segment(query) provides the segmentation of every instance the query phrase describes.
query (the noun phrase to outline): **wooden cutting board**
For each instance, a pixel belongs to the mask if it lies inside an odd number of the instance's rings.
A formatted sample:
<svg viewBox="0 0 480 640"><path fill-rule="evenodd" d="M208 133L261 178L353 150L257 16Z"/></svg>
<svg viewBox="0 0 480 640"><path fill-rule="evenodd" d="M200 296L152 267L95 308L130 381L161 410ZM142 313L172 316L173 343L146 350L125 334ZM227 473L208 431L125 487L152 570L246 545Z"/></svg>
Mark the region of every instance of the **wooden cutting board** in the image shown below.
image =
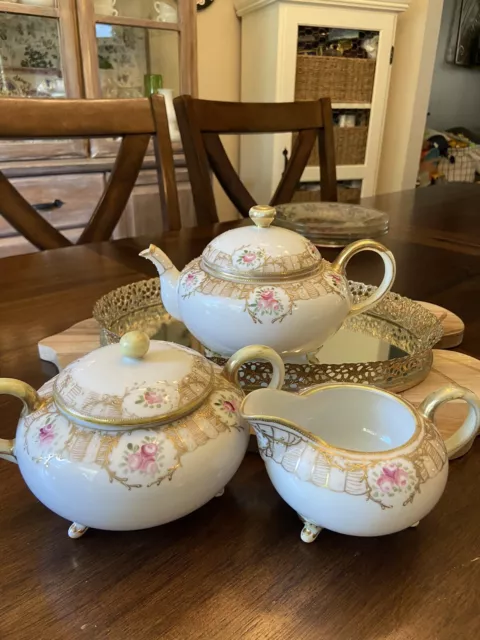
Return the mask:
<svg viewBox="0 0 480 640"><path fill-rule="evenodd" d="M436 315L443 327L444 333L443 337L436 346L440 349L447 349L456 347L461 344L464 334L465 326L461 318L452 312L442 307L426 302L420 302L419 303L435 315Z"/></svg>
<svg viewBox="0 0 480 640"><path fill-rule="evenodd" d="M419 405L429 393L446 384L455 384L467 387L480 396L480 361L460 353L435 349L432 370L424 381L415 387L401 394L415 405ZM53 363L61 370L71 362L99 346L99 327L94 319L87 319L56 335L44 339L39 342L39 354L42 359ZM455 432L466 416L467 410L464 402L459 401L449 403L439 409L436 416L437 426L443 437L447 438Z"/></svg>

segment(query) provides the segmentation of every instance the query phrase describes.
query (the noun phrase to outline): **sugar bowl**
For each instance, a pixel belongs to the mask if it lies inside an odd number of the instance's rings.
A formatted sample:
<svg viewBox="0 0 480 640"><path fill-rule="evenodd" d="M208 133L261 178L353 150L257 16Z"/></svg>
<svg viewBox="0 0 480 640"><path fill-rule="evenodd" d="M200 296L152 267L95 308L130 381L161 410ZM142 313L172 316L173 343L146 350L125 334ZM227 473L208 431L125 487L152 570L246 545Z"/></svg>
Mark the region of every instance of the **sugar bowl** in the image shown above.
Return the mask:
<svg viewBox="0 0 480 640"><path fill-rule="evenodd" d="M266 359L272 363L274 372L271 384L280 389L283 381L283 362L277 354L267 347L247 347L233 357L223 370L192 350L172 343L149 340L146 334L136 331L125 334L120 343L99 348L69 365L55 378L44 385L38 392L24 382L6 378L0 379L0 393L16 396L23 401L24 407L14 440L0 440L0 457L16 462L28 487L42 503L57 514L73 522L69 530L70 537L78 538L90 527L109 530L133 530L156 526L182 517L221 493L240 465L248 445L249 429L239 418L238 409L244 393L231 382L233 369L249 359Z"/></svg>

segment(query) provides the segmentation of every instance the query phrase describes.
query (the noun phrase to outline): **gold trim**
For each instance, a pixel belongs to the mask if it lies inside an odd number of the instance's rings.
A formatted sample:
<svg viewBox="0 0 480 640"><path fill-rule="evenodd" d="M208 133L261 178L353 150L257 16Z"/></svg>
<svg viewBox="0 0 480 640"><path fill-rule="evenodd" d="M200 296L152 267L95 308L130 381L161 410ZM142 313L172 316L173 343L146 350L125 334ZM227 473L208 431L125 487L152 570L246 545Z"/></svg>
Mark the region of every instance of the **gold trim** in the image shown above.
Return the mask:
<svg viewBox="0 0 480 640"><path fill-rule="evenodd" d="M387 396L405 406L409 411L414 419L415 429L409 440L396 447L379 452L359 451L338 447L334 447L318 436L301 428L299 425L291 421L273 416L259 414L251 415L244 414L244 405L249 399L248 397L244 398L240 407L240 413L243 418L250 422L258 421L278 423L292 430L309 441L327 449L329 454L341 453L344 457L358 459L364 456L373 459L377 459L381 460L390 457L393 452L398 456L398 451L404 450L412 445L416 440L420 440L424 433L423 424L421 420L419 420L418 413L413 405L404 399L394 395L386 390L373 386L368 386L352 383L342 383L328 384L329 383L302 390L296 395L301 396L309 396L329 389L340 388L348 388L361 389L370 392L379 393Z"/></svg>
<svg viewBox="0 0 480 640"><path fill-rule="evenodd" d="M108 425L108 426L130 428L144 426L158 426L181 419L199 407L212 392L214 384L214 372L212 363L201 356L194 356L192 369L178 385L178 391L181 404L184 397L190 395L190 385L197 383L198 368L202 369L206 375L210 374L210 380L203 391L188 402L183 404L175 410L160 416L151 416L133 419L129 418L94 418L67 406L60 396L55 383L52 395L54 401L60 412L68 418L97 426ZM122 404L123 398L119 396L109 396L107 401ZM104 396L98 394L98 402L105 401ZM125 395L135 390L127 389Z"/></svg>
<svg viewBox="0 0 480 640"><path fill-rule="evenodd" d="M325 269L325 260L322 260L317 264L293 272L289 272L283 275L268 274L260 276L243 276L237 271L230 271L217 268L202 257L201 262L197 267L204 270L209 275L216 278L227 280L231 282L235 282L255 285L262 284L272 284L295 281L299 281L321 274Z"/></svg>

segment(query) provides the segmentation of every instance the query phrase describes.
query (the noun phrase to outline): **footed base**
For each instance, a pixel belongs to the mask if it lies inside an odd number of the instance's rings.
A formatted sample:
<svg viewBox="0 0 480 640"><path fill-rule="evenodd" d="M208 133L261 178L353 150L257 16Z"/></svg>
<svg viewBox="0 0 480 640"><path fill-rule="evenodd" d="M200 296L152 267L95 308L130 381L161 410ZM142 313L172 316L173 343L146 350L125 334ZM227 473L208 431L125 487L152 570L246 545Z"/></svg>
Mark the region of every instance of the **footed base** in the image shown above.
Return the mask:
<svg viewBox="0 0 480 640"><path fill-rule="evenodd" d="M75 522L69 527L68 532L68 534L70 538L75 539L82 537L89 527L83 525Z"/></svg>

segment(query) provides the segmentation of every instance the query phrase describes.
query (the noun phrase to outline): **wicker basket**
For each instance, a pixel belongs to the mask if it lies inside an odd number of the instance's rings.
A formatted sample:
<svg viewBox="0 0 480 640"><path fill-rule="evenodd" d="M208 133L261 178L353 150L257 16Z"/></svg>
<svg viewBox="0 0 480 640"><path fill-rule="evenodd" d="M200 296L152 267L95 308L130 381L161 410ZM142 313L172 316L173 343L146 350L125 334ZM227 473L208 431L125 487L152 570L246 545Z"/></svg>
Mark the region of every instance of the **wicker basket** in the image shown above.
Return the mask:
<svg viewBox="0 0 480 640"><path fill-rule="evenodd" d="M359 204L361 192L360 188L351 188L337 185L338 201L344 203ZM320 193L320 189L316 190L297 190L293 197L292 202L318 202L321 200Z"/></svg>
<svg viewBox="0 0 480 640"><path fill-rule="evenodd" d="M350 127L334 127L335 143L335 151L336 165L350 165L363 164L365 160L365 154L368 135L368 126ZM308 166L319 166L318 142L315 142L311 155L308 161ZM295 133L292 142L292 146L295 141L296 135Z"/></svg>
<svg viewBox="0 0 480 640"><path fill-rule="evenodd" d="M334 102L371 102L373 90L376 60L366 59L302 55L297 55L297 63L295 93L295 100L314 100L324 97L329 97Z"/></svg>

